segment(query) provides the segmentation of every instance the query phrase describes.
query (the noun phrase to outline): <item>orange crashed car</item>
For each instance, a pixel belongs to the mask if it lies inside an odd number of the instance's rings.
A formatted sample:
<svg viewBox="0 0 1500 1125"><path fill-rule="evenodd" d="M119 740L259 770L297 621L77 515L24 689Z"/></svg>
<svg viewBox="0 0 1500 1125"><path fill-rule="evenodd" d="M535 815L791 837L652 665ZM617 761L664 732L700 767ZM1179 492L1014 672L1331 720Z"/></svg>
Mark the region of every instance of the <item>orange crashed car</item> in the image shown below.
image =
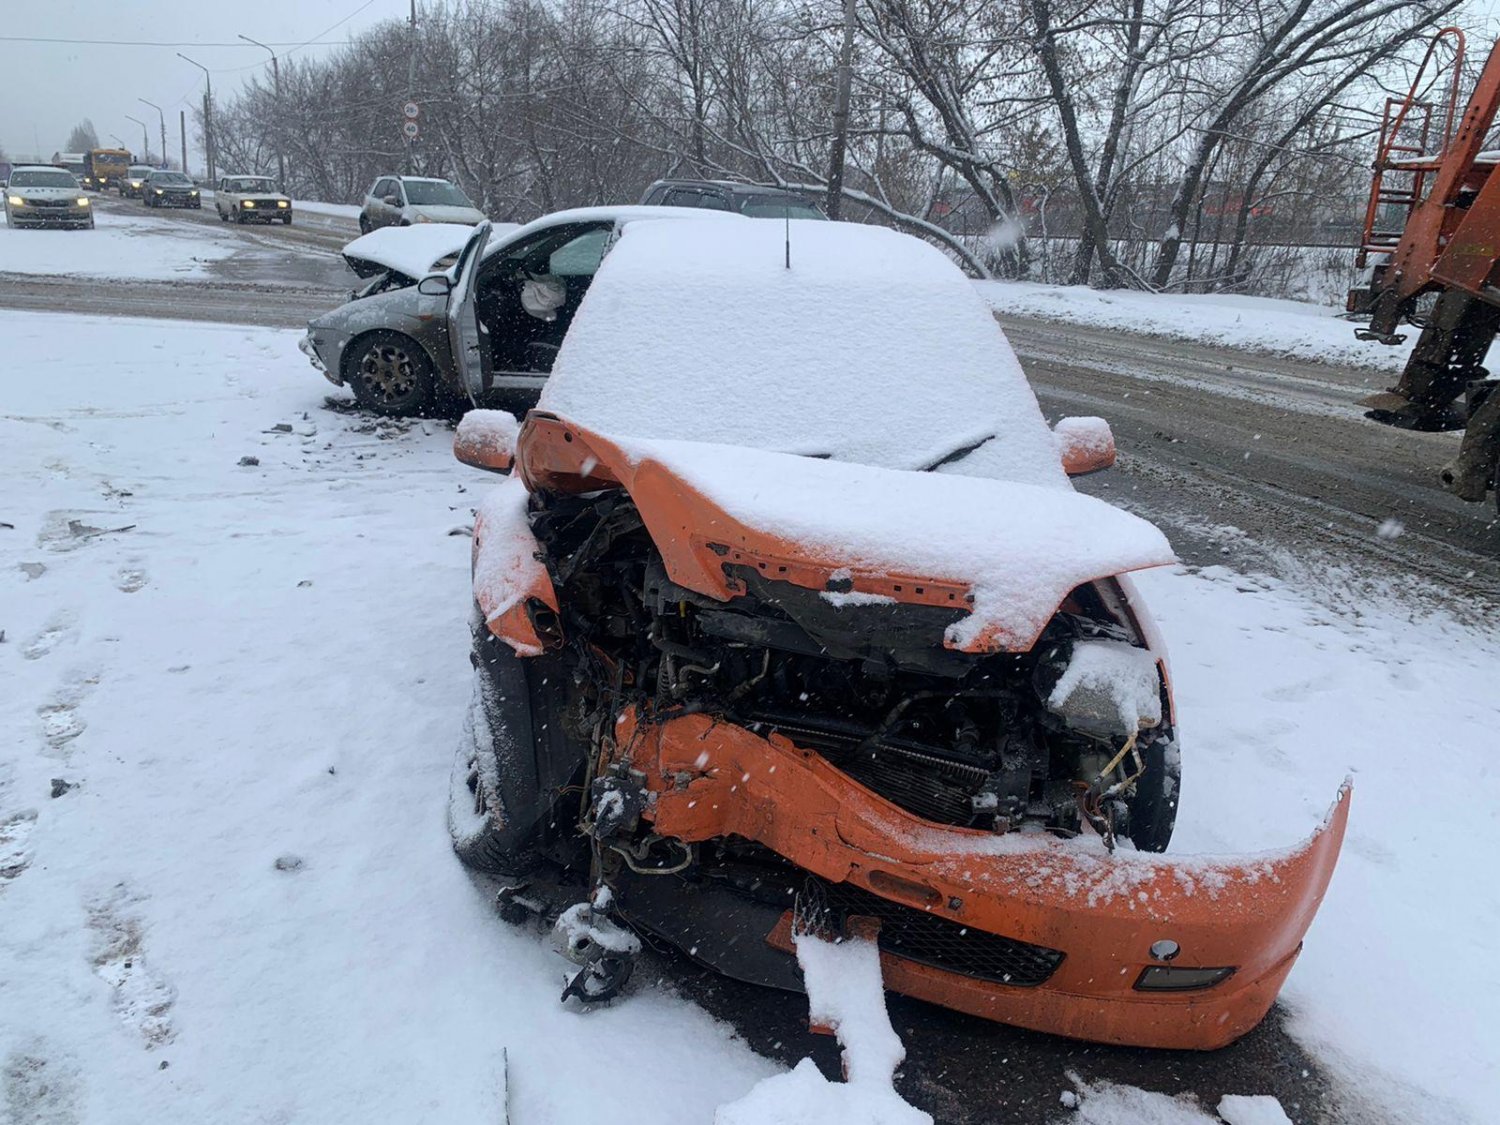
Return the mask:
<svg viewBox="0 0 1500 1125"><path fill-rule="evenodd" d="M1348 808L1342 793L1327 822L1302 846L1241 859L1167 858L1182 770L1163 646L1127 572L1174 561L1166 540L1153 525L1073 489L1067 476L1111 465L1114 442L1100 419L1069 419L1050 430L1004 336L963 275L938 250L900 233L849 224L677 223L628 224L605 258L566 338L539 406L525 418L474 410L460 424L455 453L466 464L509 473L476 511L473 564L475 694L455 772L449 820L458 855L501 879L504 914L555 914L581 969L568 994L604 998L621 986L646 933L733 977L791 990L801 985L789 938L796 918L826 930L875 925L889 989L1004 1023L1109 1043L1209 1049L1231 1042L1263 1018L1293 963L1336 861ZM486 234L457 266L450 329L476 399L485 389L464 277Z"/></svg>

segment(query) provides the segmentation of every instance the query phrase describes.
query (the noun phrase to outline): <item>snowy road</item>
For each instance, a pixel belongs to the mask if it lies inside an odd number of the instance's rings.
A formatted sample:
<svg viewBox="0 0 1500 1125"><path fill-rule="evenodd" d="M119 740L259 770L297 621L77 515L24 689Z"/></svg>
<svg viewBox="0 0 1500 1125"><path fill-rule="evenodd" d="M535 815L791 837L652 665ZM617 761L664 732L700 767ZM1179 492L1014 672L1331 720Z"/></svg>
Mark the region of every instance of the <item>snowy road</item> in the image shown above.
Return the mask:
<svg viewBox="0 0 1500 1125"><path fill-rule="evenodd" d="M505 929L448 851L441 811L467 693L467 539L460 534L484 480L454 464L440 423L380 423L324 404L328 389L295 350L296 332L171 320L2 312L0 342L8 359L0 406L0 972L0 1103L16 1122L499 1121L498 1048L509 1047L516 1124L594 1120L602 1098L616 1121L703 1122L762 1077L808 1053L836 1071L830 1040L806 1035L803 1004L666 963L624 1003L585 1015L556 1005L561 964L534 936ZM1228 562L1144 576L1173 654L1187 765L1176 850L1187 854L1278 847L1308 832L1347 770L1356 782L1350 837L1328 901L1272 1020L1233 1048L1207 1056L1114 1050L1019 1032L896 1001L890 1011L908 1051L901 1092L944 1122L1064 1123L1069 1073L1178 1095L1275 1094L1298 1124L1485 1122L1500 1093L1491 1063L1500 1015L1482 999L1500 992L1500 912L1477 844L1500 832L1500 780L1493 767L1497 635L1414 602L1402 581L1438 574L1494 590L1497 551L1480 558L1486 516L1473 508L1448 513L1420 478L1427 458L1386 445L1361 458L1363 423L1342 413L1340 391L1372 376L1024 322L1008 326L1049 410L1102 412L1115 424L1125 463L1087 486L1160 517L1191 563ZM14 274L0 281L0 305L85 308L122 314L297 324L338 287L241 279L111 285ZM670 1099L630 1045L643 1042L679 1076ZM214 272L266 269L264 245ZM1379 539L1372 524L1395 514L1406 534ZM334 260L322 250L298 251L315 271ZM204 237L253 235L213 223ZM1382 496L1410 503L1381 515ZM1171 1121L1211 1121L1184 1108ZM1300 465L1313 486L1288 483Z"/></svg>

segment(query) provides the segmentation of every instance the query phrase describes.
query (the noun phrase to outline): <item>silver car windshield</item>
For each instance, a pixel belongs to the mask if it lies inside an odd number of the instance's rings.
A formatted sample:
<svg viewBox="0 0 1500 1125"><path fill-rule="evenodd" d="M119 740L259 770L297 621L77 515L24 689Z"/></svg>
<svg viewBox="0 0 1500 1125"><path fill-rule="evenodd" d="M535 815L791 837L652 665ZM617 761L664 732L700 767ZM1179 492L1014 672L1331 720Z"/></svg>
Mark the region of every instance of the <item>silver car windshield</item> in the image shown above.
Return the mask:
<svg viewBox="0 0 1500 1125"><path fill-rule="evenodd" d="M472 203L460 189L451 183L436 181L408 181L404 182L408 202L414 206L431 205L473 207Z"/></svg>

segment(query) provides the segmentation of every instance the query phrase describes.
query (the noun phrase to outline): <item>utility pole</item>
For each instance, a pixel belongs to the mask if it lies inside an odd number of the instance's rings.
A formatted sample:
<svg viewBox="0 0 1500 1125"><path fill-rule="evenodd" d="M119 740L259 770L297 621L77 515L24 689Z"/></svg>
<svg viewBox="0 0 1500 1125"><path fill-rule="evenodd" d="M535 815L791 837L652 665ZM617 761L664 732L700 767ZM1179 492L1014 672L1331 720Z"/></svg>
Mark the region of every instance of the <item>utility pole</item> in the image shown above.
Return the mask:
<svg viewBox="0 0 1500 1125"><path fill-rule="evenodd" d="M276 106L276 119L273 126L278 170L278 189L282 194L286 194L285 166L281 138L281 133L284 122L281 100L281 90L279 78L279 64L276 54L270 47L243 34L238 34L239 38L265 50L270 54L273 73L274 91Z"/></svg>
<svg viewBox="0 0 1500 1125"><path fill-rule="evenodd" d="M125 115L127 119L141 126L144 146L141 160L146 163L149 159L149 145L147 127L146 123L129 115ZM122 147L128 147L121 142Z"/></svg>
<svg viewBox="0 0 1500 1125"><path fill-rule="evenodd" d="M417 38L417 13L416 0L410 0L409 35L408 81L407 102L414 101L414 90ZM412 139L408 137L406 141L405 175L414 175L414 148Z"/></svg>
<svg viewBox="0 0 1500 1125"><path fill-rule="evenodd" d="M844 0L843 35L838 66L826 209L829 220L840 219L852 78L852 61L855 25L855 0Z"/></svg>
<svg viewBox="0 0 1500 1125"><path fill-rule="evenodd" d="M185 116L185 110L180 110L179 115L181 151L181 168L185 175L187 172L187 150ZM165 155L163 155L163 160L165 164Z"/></svg>
<svg viewBox="0 0 1500 1125"><path fill-rule="evenodd" d="M156 110L159 116L161 146L160 157L164 166L167 161L167 136L163 111L160 107L142 98L137 99L143 103Z"/></svg>
<svg viewBox="0 0 1500 1125"><path fill-rule="evenodd" d="M207 177L210 182L215 181L215 154L214 135L212 123L212 101L211 74L207 67L178 52L178 56L204 72L206 81L204 100L204 142Z"/></svg>

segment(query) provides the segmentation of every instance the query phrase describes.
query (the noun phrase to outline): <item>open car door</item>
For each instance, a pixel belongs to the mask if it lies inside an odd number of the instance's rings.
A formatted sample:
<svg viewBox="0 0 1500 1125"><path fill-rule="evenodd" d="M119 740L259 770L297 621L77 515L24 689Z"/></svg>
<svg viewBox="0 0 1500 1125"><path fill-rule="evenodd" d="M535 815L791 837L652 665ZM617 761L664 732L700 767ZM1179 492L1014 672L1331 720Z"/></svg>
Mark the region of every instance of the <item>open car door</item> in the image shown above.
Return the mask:
<svg viewBox="0 0 1500 1125"><path fill-rule="evenodd" d="M492 379L490 354L485 334L478 319L476 302L477 278L483 253L491 231L491 222L483 221L477 225L461 251L454 267L454 279L449 295L447 310L447 323L450 349L453 361L471 400L477 407L489 389Z"/></svg>

